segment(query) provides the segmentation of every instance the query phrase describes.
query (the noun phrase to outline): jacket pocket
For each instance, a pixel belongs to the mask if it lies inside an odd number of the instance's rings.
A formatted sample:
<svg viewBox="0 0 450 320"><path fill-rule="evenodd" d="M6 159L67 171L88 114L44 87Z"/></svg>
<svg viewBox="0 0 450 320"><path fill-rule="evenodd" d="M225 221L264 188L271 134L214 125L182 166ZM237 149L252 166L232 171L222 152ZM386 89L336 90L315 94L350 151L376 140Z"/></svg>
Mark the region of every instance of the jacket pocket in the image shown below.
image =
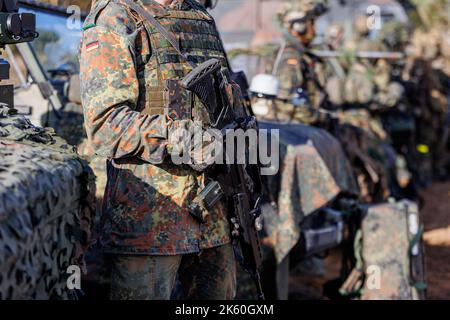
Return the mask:
<svg viewBox="0 0 450 320"><path fill-rule="evenodd" d="M192 95L193 93L189 91L182 87L179 80L167 80L166 82L165 95L167 103L166 111L166 115L173 120L192 120Z"/></svg>

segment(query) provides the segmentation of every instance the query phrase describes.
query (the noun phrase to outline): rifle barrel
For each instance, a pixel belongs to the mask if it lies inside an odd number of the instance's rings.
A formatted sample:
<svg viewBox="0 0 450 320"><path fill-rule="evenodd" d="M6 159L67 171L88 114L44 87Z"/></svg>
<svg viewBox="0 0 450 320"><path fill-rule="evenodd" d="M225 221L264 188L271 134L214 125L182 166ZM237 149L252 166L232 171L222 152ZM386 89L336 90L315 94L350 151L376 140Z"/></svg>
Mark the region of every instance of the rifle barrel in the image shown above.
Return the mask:
<svg viewBox="0 0 450 320"><path fill-rule="evenodd" d="M368 51L346 52L342 51L324 50L312 50L311 52L315 55L322 58L336 58L349 56L353 56L357 58L364 59L381 59L400 60L405 58L405 54L401 52L377 51Z"/></svg>

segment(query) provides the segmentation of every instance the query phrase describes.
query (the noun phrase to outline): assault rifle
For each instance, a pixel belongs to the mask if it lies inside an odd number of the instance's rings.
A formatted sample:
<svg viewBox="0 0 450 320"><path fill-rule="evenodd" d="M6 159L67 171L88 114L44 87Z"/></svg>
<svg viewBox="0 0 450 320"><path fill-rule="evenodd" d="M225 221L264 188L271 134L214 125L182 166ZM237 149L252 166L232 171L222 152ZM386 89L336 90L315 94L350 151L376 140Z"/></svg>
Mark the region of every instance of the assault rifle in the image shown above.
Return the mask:
<svg viewBox="0 0 450 320"><path fill-rule="evenodd" d="M230 164L217 165L207 172L207 176L213 177L195 200L189 206L189 212L202 223L204 213L212 209L223 198L229 213L229 219L233 241L240 252L240 263L251 275L255 283L259 299L264 299L259 270L262 262L262 256L257 226L261 212L259 206L261 191L260 171L257 164L239 164L235 162ZM211 120L211 127L220 130L223 138L231 130L241 129L244 131L257 128L255 118L249 115L244 118L236 119L229 96L226 91L230 87L229 78L221 68L221 62L216 59L211 59L196 67L181 82L183 87L196 94L208 110Z"/></svg>

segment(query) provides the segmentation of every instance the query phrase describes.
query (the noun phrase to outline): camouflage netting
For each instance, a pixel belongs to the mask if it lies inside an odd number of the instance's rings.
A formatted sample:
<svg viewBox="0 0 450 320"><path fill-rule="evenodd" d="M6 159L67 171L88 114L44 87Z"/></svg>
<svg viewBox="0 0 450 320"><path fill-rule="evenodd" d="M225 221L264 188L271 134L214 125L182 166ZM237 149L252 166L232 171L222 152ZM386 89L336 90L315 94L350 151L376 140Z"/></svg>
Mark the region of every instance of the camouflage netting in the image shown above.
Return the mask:
<svg viewBox="0 0 450 320"><path fill-rule="evenodd" d="M73 148L63 140L55 136L51 130L38 128L32 125L26 118L13 115L11 109L0 107L0 299L32 299L69 298L72 292L66 289L67 269L68 265L76 265L83 269L83 254L89 240L95 190L91 171L84 161L80 160Z"/></svg>

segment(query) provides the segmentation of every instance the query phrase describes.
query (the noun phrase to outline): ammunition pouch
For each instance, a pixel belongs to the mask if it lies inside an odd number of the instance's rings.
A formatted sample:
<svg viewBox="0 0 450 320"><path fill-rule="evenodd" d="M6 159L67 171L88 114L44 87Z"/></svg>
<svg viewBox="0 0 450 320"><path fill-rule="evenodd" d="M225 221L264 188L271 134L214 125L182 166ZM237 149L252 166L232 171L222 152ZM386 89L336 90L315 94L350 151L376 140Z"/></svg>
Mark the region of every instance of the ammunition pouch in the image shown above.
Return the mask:
<svg viewBox="0 0 450 320"><path fill-rule="evenodd" d="M180 81L175 79L171 80L166 80L162 86L149 87L148 90L150 98L143 111L144 114L153 115L165 115L174 120L191 120L193 115L192 104L192 93L181 86Z"/></svg>
<svg viewBox="0 0 450 320"><path fill-rule="evenodd" d="M188 206L188 210L192 217L194 217L199 223L204 223L209 213L214 207L224 196L224 192L220 185L217 181L210 181L206 186L192 202Z"/></svg>

